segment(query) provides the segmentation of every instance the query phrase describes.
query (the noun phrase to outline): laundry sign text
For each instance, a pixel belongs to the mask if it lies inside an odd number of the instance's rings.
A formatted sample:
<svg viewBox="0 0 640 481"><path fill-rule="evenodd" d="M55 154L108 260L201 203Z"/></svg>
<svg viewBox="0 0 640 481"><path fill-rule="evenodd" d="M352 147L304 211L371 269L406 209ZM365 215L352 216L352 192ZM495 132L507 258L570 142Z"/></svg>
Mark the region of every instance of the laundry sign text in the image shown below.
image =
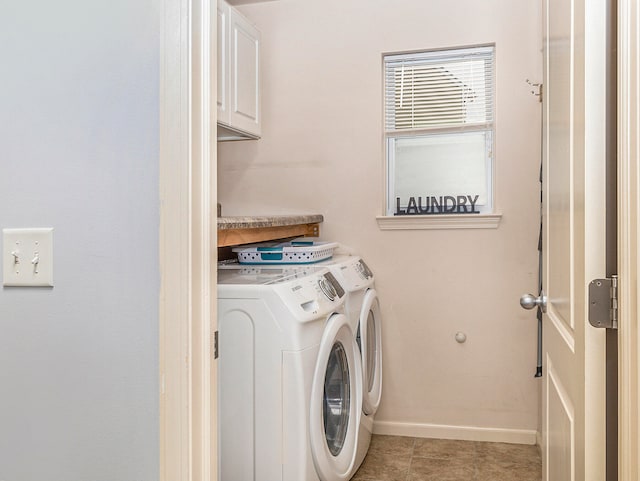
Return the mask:
<svg viewBox="0 0 640 481"><path fill-rule="evenodd" d="M443 196L413 196L409 197L405 207L400 197L396 197L396 210L394 215L426 215L449 214L479 214L480 212L476 205L480 195L445 195Z"/></svg>

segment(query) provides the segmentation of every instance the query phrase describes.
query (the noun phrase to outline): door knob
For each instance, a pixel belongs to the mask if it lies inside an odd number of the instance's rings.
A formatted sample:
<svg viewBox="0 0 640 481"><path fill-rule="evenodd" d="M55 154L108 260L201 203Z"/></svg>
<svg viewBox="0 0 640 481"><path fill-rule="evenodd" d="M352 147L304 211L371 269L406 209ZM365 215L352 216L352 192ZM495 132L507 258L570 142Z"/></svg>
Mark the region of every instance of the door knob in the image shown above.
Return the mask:
<svg viewBox="0 0 640 481"><path fill-rule="evenodd" d="M542 312L546 312L547 304L547 298L543 291L540 296L536 297L531 294L525 294L521 296L520 301L520 305L525 309L529 310L539 306L542 310Z"/></svg>

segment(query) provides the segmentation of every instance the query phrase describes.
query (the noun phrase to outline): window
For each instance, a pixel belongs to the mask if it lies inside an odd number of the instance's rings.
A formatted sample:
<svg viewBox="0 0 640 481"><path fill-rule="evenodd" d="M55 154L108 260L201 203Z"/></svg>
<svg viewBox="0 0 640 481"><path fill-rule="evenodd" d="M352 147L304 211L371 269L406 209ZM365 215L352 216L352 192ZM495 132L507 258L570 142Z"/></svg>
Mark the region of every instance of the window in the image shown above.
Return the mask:
<svg viewBox="0 0 640 481"><path fill-rule="evenodd" d="M494 46L473 47L384 56L385 92L385 134L387 157L387 216L450 214L491 214L493 210L492 179L494 123Z"/></svg>

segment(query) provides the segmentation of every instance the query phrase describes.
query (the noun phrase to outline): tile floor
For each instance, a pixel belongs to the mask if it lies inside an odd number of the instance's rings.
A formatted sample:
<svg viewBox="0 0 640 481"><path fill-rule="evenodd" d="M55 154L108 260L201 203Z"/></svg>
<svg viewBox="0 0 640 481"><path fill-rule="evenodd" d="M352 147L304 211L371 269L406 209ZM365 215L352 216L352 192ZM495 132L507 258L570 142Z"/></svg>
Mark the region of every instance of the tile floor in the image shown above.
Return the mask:
<svg viewBox="0 0 640 481"><path fill-rule="evenodd" d="M374 435L372 440L369 452L360 468L351 481L541 481L541 459L537 446L482 442L429 439Z"/></svg>

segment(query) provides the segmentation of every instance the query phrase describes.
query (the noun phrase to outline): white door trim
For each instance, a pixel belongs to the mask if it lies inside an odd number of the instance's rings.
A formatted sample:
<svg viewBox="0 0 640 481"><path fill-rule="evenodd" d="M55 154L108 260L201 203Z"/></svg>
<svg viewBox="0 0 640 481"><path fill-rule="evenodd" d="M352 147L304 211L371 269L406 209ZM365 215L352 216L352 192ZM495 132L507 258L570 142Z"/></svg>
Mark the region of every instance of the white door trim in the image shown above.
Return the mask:
<svg viewBox="0 0 640 481"><path fill-rule="evenodd" d="M216 201L216 138L209 136L216 124L215 94L216 88L216 10L207 0L162 0L160 78L160 281L160 480L165 481L207 481L217 478L216 399L216 364L213 360L212 341L216 323L216 226L211 207Z"/></svg>
<svg viewBox="0 0 640 481"><path fill-rule="evenodd" d="M618 187L619 323L618 337L619 347L619 439L619 481L634 481L640 479L640 426L639 401L640 373L638 365L639 330L638 321L639 311L637 301L640 292L637 279L639 258L640 224L640 187L639 170L640 152L639 147L640 109L638 103L640 99L640 61L638 43L640 39L640 10L636 0L619 0L618 21Z"/></svg>

